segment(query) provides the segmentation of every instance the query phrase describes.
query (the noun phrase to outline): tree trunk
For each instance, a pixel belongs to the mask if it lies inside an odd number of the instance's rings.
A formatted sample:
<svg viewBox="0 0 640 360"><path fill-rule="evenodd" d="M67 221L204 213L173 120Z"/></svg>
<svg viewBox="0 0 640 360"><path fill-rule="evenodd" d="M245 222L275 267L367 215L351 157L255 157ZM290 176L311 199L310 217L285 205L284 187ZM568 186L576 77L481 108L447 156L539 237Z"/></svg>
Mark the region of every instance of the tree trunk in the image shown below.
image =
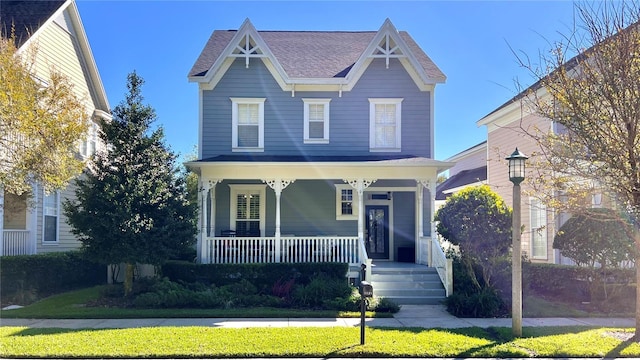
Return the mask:
<svg viewBox="0 0 640 360"><path fill-rule="evenodd" d="M124 294L125 298L126 297L130 296L132 292L134 273L134 267L135 265L130 263L126 263L125 266L124 292Z"/></svg>
<svg viewBox="0 0 640 360"><path fill-rule="evenodd" d="M636 332L633 338L636 341L640 341L640 280L640 231L637 227L636 230L635 236L636 242L636 301Z"/></svg>

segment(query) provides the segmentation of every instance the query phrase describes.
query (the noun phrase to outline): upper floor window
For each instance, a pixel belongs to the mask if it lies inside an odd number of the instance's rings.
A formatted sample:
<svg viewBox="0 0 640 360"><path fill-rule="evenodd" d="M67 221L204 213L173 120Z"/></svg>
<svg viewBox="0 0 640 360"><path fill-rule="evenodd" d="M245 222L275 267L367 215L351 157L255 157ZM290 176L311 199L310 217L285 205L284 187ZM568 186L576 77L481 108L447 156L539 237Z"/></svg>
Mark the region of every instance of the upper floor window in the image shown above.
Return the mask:
<svg viewBox="0 0 640 360"><path fill-rule="evenodd" d="M264 151L264 106L265 98L231 98L232 104L232 151L255 151L259 152Z"/></svg>
<svg viewBox="0 0 640 360"><path fill-rule="evenodd" d="M329 105L330 99L302 99L304 102L304 143L329 143Z"/></svg>
<svg viewBox="0 0 640 360"><path fill-rule="evenodd" d="M90 157L94 154L96 150L96 146L98 139L98 126L95 122L91 121L88 130L87 137L81 142L80 147L80 154L86 158Z"/></svg>
<svg viewBox="0 0 640 360"><path fill-rule="evenodd" d="M402 98L370 98L370 151L401 151L401 108Z"/></svg>
<svg viewBox="0 0 640 360"><path fill-rule="evenodd" d="M44 194L43 215L43 228L42 237L43 243L56 243L58 240L58 223L59 201L59 194L57 191L49 194Z"/></svg>

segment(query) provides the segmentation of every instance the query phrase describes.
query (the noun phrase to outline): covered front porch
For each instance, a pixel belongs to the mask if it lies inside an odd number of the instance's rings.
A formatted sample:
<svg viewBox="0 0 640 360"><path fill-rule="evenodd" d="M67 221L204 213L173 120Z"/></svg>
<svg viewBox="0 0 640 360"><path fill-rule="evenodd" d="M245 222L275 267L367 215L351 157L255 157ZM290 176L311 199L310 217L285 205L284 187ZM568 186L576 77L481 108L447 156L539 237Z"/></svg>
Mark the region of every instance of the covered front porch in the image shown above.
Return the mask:
<svg viewBox="0 0 640 360"><path fill-rule="evenodd" d="M435 234L435 226L432 220L435 209L435 191L437 174L452 165L430 159L413 157L405 158L356 157L339 160L319 157L299 159L273 156L224 155L187 164L200 175L200 231L198 241L198 261L204 263L324 262L346 262L356 269L364 263L370 271L372 261L402 261L433 266L442 250Z"/></svg>

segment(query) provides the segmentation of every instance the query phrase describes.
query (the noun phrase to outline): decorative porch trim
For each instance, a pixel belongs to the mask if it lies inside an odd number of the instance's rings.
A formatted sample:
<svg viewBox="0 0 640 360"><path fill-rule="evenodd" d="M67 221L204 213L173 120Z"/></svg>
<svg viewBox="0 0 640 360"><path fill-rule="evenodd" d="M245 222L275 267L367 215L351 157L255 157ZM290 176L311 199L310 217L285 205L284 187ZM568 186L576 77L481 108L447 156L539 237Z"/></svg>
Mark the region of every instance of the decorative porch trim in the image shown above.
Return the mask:
<svg viewBox="0 0 640 360"><path fill-rule="evenodd" d="M281 248L280 250L281 227L281 194L283 190L296 180L294 179L271 179L265 180L261 180L266 183L270 188L274 190L276 198L276 208L275 231L275 240L276 238L275 247L275 251L276 261L280 262Z"/></svg>

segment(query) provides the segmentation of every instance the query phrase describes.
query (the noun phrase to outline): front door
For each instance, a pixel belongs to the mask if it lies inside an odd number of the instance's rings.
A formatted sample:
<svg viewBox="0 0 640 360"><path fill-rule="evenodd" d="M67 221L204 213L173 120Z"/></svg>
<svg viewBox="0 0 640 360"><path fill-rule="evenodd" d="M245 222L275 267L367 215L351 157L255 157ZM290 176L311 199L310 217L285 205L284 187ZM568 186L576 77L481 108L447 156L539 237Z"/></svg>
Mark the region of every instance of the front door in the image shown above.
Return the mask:
<svg viewBox="0 0 640 360"><path fill-rule="evenodd" d="M368 256L373 259L389 259L389 207L385 205L369 205L365 207L366 221L366 233L365 244Z"/></svg>

